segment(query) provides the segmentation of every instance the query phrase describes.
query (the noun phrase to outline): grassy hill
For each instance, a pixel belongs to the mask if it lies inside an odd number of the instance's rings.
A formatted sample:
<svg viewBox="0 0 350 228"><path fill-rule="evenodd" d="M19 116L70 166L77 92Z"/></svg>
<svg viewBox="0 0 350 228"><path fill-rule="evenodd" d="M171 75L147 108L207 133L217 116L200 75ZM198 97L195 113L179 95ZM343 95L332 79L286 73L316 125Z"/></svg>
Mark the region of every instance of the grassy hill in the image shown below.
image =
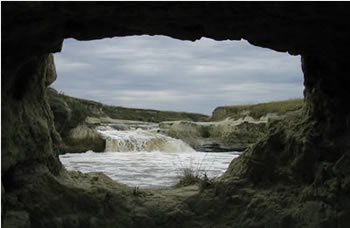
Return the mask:
<svg viewBox="0 0 350 228"><path fill-rule="evenodd" d="M228 117L235 119L243 118L248 115L254 117L252 118L258 119L263 116L269 113L275 113L278 115L282 115L290 111L293 111L301 108L304 102L304 99L290 99L288 100L280 101L276 101L270 102L251 105L244 105L222 106L218 107L213 111L211 119L212 121L222 120Z"/></svg>
<svg viewBox="0 0 350 228"><path fill-rule="evenodd" d="M86 116L95 117L109 117L115 119L132 120L159 123L157 122L168 121L184 120L193 121L215 121L222 120L228 117L236 119L245 117L248 115L257 119L269 113L274 113L281 116L287 112L296 110L302 107L304 102L303 99L292 99L281 101L276 101L250 105L242 105L222 106L215 108L211 118L205 114L182 112L164 111L149 109L126 108L126 107L106 105L95 101L68 96L51 89L48 89L49 103L54 112L56 118L56 122L63 122L67 119L67 115L62 115L61 120L59 120L60 113L61 114L67 113L68 109L70 113L69 124L72 127L85 120Z"/></svg>
<svg viewBox="0 0 350 228"><path fill-rule="evenodd" d="M126 108L126 107L106 105L95 101L68 96L57 92L52 91L48 92L50 105L53 106L59 103L66 103L72 112L72 118L75 118L78 122L84 119L88 116L93 117L100 117L107 116L116 119L131 120L151 122L172 121L178 120L201 121L205 121L209 119L209 116L201 114L184 112L164 111L149 109Z"/></svg>

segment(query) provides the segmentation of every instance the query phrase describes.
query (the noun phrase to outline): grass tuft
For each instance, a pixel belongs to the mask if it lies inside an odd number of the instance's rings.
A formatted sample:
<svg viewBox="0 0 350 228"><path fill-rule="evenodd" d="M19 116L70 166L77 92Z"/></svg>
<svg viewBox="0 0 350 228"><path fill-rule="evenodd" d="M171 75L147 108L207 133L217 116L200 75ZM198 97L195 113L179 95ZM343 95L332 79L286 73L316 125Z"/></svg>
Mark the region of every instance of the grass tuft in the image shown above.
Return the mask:
<svg viewBox="0 0 350 228"><path fill-rule="evenodd" d="M140 186L137 186L133 188L132 191L133 196L137 197L142 196L144 196L145 193L142 191L141 190L139 187Z"/></svg>
<svg viewBox="0 0 350 228"><path fill-rule="evenodd" d="M201 193L204 189L206 189L212 184L210 179L208 178L206 173L205 173L202 175L201 176L199 170L195 170L192 168L184 168L181 176L179 176L179 182L174 186L179 187L180 187L192 185L198 185Z"/></svg>
<svg viewBox="0 0 350 228"><path fill-rule="evenodd" d="M201 181L201 176L200 178L199 172L194 171L194 169L190 168L187 168L183 169L183 174L179 177L179 181L177 185L178 186L186 186L190 185L197 184Z"/></svg>

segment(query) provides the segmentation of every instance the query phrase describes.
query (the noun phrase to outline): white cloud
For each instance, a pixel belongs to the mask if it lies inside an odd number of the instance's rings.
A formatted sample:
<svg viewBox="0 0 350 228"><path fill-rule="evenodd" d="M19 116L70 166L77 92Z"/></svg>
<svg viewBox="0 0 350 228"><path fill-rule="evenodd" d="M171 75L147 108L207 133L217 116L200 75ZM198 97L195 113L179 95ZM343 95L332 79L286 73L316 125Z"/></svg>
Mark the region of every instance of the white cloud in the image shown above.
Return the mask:
<svg viewBox="0 0 350 228"><path fill-rule="evenodd" d="M59 54L56 54L55 57L55 62L57 70L59 73L64 72L70 73L75 71L86 70L90 67L90 64L87 63L74 60L70 60L66 58Z"/></svg>

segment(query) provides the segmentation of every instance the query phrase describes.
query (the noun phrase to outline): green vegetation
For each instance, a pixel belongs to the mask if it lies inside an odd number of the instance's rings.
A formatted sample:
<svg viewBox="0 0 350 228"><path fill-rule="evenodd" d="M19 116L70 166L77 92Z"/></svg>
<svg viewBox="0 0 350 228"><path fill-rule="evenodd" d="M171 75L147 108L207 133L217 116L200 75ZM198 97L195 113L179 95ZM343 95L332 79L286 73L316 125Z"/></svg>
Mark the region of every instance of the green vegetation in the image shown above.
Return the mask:
<svg viewBox="0 0 350 228"><path fill-rule="evenodd" d="M228 117L235 119L243 118L248 115L256 119L258 119L263 116L267 115L269 113L275 113L279 115L282 115L290 111L294 111L300 109L304 103L304 99L290 99L288 100L280 101L276 101L251 105L239 105L227 106L217 107L213 112L211 120L222 120Z"/></svg>

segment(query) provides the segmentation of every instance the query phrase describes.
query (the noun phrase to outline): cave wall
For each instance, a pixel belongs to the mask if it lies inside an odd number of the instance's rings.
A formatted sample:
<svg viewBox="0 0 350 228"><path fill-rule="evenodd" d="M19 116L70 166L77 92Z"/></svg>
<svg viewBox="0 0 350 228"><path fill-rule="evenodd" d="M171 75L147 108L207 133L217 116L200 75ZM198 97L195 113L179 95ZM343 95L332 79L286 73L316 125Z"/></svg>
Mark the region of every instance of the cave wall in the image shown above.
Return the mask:
<svg viewBox="0 0 350 228"><path fill-rule="evenodd" d="M183 40L194 40L206 37L218 40L235 40L246 39L252 44L294 54L303 55L302 62L305 78L305 91L306 105L303 114L309 122L314 122L318 132L322 132L320 139L328 138L335 144L343 145L349 131L350 114L347 96L350 85L347 66L349 49L347 44L350 37L347 32L350 22L348 14L350 7L349 3L239 3L186 3L162 2L164 3L106 2L101 3L93 2L80 3L68 2L2 2L2 130L2 176L9 175L24 165L43 164L48 167L53 174L62 169L55 150L55 143L59 140L53 126L52 115L48 105L45 90L47 66L50 60L49 53L61 51L64 38L74 38L80 40L89 40L109 37L146 34L153 35L164 35ZM347 151L338 150L330 155L326 151L324 156L334 161ZM342 138L341 143L336 140ZM4 186L6 191L6 180Z"/></svg>
<svg viewBox="0 0 350 228"><path fill-rule="evenodd" d="M278 51L287 51L293 54L340 56L346 54L344 47L348 37L344 31L348 24L347 8L349 3L322 3L318 4L310 3L176 3L83 3L2 3L3 9L3 29L6 33L3 42L7 43L5 50L11 51L14 46L21 50L21 56L46 53L60 50L62 39L72 37L81 40L87 40L118 36L149 34L150 35L165 35L179 39L194 40L206 37L221 40L229 39L238 40L243 38L256 45L271 48ZM26 36L19 36L18 32ZM9 58L6 63L12 62Z"/></svg>
<svg viewBox="0 0 350 228"><path fill-rule="evenodd" d="M24 165L41 164L46 165L53 173L57 173L61 166L56 154L56 144L61 140L55 129L53 123L53 115L47 102L46 87L56 73L53 67L53 57L49 54L32 59L24 64L18 69L17 76L8 81L4 79L7 75L3 71L2 86L2 130L1 146L2 152L2 176L5 176L7 170L16 168L16 166ZM5 90L11 90L10 94Z"/></svg>

